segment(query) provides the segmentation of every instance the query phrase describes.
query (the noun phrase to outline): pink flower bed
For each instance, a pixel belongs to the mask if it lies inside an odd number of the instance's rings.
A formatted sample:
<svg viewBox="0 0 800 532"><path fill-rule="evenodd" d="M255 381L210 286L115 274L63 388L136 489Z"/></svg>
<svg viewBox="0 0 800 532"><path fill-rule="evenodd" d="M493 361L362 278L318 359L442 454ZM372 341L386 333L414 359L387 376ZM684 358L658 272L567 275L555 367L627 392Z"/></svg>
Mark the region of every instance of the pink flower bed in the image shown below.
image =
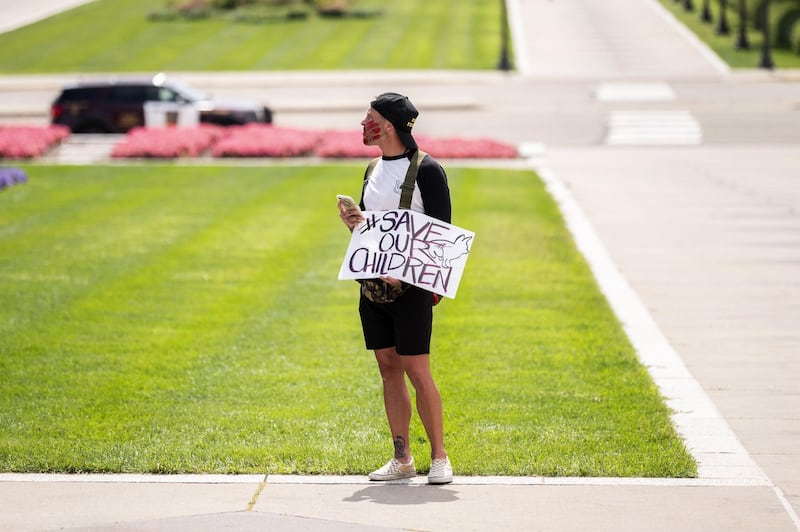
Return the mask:
<svg viewBox="0 0 800 532"><path fill-rule="evenodd" d="M216 126L203 125L198 127L182 128L144 128L140 127L132 129L123 140L115 145L111 155L116 158L140 157L145 158L163 158L196 157L209 150L218 138L223 135L223 128Z"/></svg>
<svg viewBox="0 0 800 532"><path fill-rule="evenodd" d="M67 127L58 125L49 126L0 126L0 158L26 159L40 156L69 136L70 131Z"/></svg>
<svg viewBox="0 0 800 532"><path fill-rule="evenodd" d="M321 139L317 146L316 155L322 158L373 158L380 155L380 149L374 146L364 146L362 134L360 131L327 131L322 133Z"/></svg>
<svg viewBox="0 0 800 532"><path fill-rule="evenodd" d="M216 157L292 157L315 156L322 158L372 158L381 155L377 147L363 145L361 131L315 131L261 124L250 124L225 128L206 125L194 128L133 129L124 140L116 145L112 153L113 157L153 157L170 158L186 156L191 157L207 152ZM516 148L510 145L487 139L435 138L416 134L417 141L421 149L438 158L514 158L518 156Z"/></svg>
<svg viewBox="0 0 800 532"><path fill-rule="evenodd" d="M299 157L313 154L320 137L319 132L260 124L250 124L242 126L229 127L226 136L215 145L212 152L215 157Z"/></svg>
<svg viewBox="0 0 800 532"><path fill-rule="evenodd" d="M518 154L516 148L510 145L486 139L437 138L420 135L415 135L419 148L437 158L516 158ZM319 157L326 158L373 158L380 155L380 150L376 147L363 145L361 131L328 131L323 133L316 152Z"/></svg>
<svg viewBox="0 0 800 532"><path fill-rule="evenodd" d="M420 149L436 158L467 159L481 158L498 159L516 158L518 155L517 150L514 146L487 139L436 138L415 136Z"/></svg>

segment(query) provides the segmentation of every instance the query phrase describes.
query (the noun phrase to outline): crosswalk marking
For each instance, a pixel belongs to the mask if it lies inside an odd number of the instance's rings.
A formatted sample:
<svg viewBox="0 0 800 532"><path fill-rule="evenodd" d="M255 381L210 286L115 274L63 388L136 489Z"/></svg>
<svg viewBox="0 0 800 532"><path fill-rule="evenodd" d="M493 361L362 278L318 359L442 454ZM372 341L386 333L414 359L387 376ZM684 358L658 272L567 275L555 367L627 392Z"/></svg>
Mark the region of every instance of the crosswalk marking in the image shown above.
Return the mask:
<svg viewBox="0 0 800 532"><path fill-rule="evenodd" d="M700 124L690 112L683 110L626 110L624 111L611 111L609 115L607 134L605 143L609 145L676 145L683 144L687 145L700 144L702 140L702 132Z"/></svg>
<svg viewBox="0 0 800 532"><path fill-rule="evenodd" d="M605 102L618 102L669 101L677 99L675 93L669 84L661 82L652 82L644 83L641 82L637 83L602 83L595 89L595 96L598 101Z"/></svg>

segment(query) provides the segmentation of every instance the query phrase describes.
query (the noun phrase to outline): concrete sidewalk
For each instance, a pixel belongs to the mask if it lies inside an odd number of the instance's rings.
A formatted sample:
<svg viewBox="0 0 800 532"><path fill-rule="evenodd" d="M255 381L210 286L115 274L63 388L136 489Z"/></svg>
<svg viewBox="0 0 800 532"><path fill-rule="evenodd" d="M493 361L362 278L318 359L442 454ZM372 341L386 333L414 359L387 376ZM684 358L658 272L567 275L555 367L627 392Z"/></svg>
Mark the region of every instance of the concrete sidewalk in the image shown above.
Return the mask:
<svg viewBox="0 0 800 532"><path fill-rule="evenodd" d="M680 24L655 0L604 0L596 1L574 0L508 0L512 31L515 36L516 67L525 76L538 79L563 79L586 78L596 79L621 78L628 80L654 78L662 79L699 78L710 78L728 75L729 68Z"/></svg>
<svg viewBox="0 0 800 532"><path fill-rule="evenodd" d="M800 392L797 388L800 310L800 219L798 142L787 145L709 146L638 148L548 146L545 156L529 163L562 183L618 270L642 302L705 396L711 399L721 417L704 418L733 431L733 443L743 446L730 453L731 439L710 438L704 425L692 427L693 453L703 459L700 479L480 479L457 477L452 485L432 488L419 479L405 484L374 484L360 476L334 479L266 476L218 477L47 476L0 475L0 529L5 530L366 530L612 530L617 531L800 530L796 512L800 505ZM520 70L526 79L701 79L710 83L727 80L728 73L666 18L653 0L509 0ZM492 81L498 99L507 99L510 107L525 86L506 91L502 76ZM350 101L353 89L342 83L325 88L331 98ZM523 140L534 140L523 116L515 116L514 131ZM406 92L431 90L424 79L403 78ZM512 131L510 114L490 125ZM459 97L471 101L468 84L459 88ZM748 475L736 476L735 468L747 468Z"/></svg>
<svg viewBox="0 0 800 532"><path fill-rule="evenodd" d="M51 480L0 481L0 498L4 502L0 525L3 530L193 530L367 531L376 530L481 531L552 530L665 531L753 530L790 531L793 527L769 486L710 486L690 480L602 479L478 479L457 476L453 484L437 487L425 485L422 477L409 482L371 483L364 477L276 477L275 481L252 476L217 479L175 479L171 482L109 475L102 480L90 475L85 481Z"/></svg>
<svg viewBox="0 0 800 532"><path fill-rule="evenodd" d="M800 501L800 389L797 384L800 373L800 332L796 329L800 319L800 189L797 182L800 171L796 145L782 146L736 146L728 147L551 149L545 164L561 176L585 212L616 265L647 307L666 337L752 457L790 503L796 527Z"/></svg>
<svg viewBox="0 0 800 532"><path fill-rule="evenodd" d="M11 31L20 27L36 22L94 0L0 0L0 33Z"/></svg>

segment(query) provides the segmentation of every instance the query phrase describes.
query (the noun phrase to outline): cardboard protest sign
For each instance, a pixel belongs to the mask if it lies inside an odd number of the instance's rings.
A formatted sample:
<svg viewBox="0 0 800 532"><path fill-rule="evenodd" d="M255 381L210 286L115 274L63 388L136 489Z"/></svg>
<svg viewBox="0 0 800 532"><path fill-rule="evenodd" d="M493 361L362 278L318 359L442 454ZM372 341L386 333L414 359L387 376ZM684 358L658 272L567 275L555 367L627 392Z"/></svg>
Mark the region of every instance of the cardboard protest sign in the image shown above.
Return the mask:
<svg viewBox="0 0 800 532"><path fill-rule="evenodd" d="M410 210L393 210L389 211L363 211L365 221L354 230L339 273L339 280L372 279L382 276L389 276L438 294L451 298L455 298L475 233Z"/></svg>

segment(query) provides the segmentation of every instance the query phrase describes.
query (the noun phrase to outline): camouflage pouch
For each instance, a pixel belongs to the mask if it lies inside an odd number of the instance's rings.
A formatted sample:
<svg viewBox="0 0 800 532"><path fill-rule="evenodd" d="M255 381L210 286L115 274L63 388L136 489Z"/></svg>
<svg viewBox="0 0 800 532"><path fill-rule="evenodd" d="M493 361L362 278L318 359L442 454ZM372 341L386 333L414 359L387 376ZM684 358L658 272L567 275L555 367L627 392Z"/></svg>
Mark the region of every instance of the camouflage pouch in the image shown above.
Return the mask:
<svg viewBox="0 0 800 532"><path fill-rule="evenodd" d="M406 291L409 285L403 283L399 288L378 279L369 279L365 280L361 280L361 293L370 301L376 303L390 303L394 301Z"/></svg>

